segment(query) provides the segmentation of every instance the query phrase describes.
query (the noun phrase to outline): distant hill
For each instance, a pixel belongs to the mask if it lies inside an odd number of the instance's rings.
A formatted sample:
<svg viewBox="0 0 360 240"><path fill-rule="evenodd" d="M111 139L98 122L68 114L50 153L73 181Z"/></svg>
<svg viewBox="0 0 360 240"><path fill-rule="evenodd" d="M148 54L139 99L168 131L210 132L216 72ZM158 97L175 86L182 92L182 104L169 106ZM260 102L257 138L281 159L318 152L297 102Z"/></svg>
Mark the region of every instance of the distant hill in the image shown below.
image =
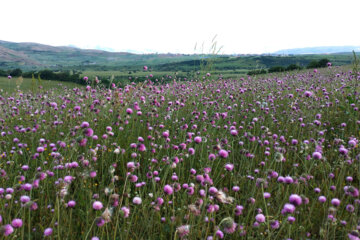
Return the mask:
<svg viewBox="0 0 360 240"><path fill-rule="evenodd" d="M292 54L296 55L301 54L326 54L341 53L345 53L352 52L354 49L357 53L358 52L360 51L360 46L332 46L324 47L326 46L323 46L319 47L312 47L302 48L286 49L277 51L272 54Z"/></svg>
<svg viewBox="0 0 360 240"><path fill-rule="evenodd" d="M214 60L214 66L216 70L221 70L232 71L258 69L268 68L276 66L287 66L291 64L296 64L304 67L313 60L318 60L322 58L327 58L335 65L341 65L350 64L352 60L352 49L359 51L360 47L346 46L348 47L321 47L281 50L273 54L261 55L242 55L238 56L222 55L213 56L207 55L203 56L184 54L138 54L126 52L110 52L102 50L90 49L82 49L71 46L63 46L57 47L35 43L19 43L4 41L0 41L0 69L4 70L18 68L26 71L47 69L60 70L72 69L77 70L107 70L138 71L145 65L151 66L151 70L158 71L182 71L186 72L199 70L201 65L209 59ZM335 52L345 52L341 54L331 54Z"/></svg>
<svg viewBox="0 0 360 240"><path fill-rule="evenodd" d="M348 53L343 53L341 54L330 54L326 55L322 54L294 55L287 56L277 55L264 55L242 56L233 57L225 56L221 56L217 58L213 59L213 64L216 71L232 71L245 70L262 69L266 69L277 66L287 67L291 64L295 64L305 68L310 62L314 61L318 61L324 58L328 59L335 66L339 66L344 65L351 64L352 60L352 54ZM201 60L188 60L186 61L162 64L157 65L153 67L154 70L159 71L182 71L186 72L191 70L198 69L201 62Z"/></svg>
<svg viewBox="0 0 360 240"><path fill-rule="evenodd" d="M0 68L5 69L19 67L27 70L49 68L60 68L72 66L79 66L77 67L94 65L103 66L138 66L145 65L150 63L154 64L158 64L181 61L195 58L193 56L182 54L136 54L125 52L111 52L100 50L90 50L67 46L61 47L56 47L42 44L25 42L23 43L19 43L4 41L0 40Z"/></svg>

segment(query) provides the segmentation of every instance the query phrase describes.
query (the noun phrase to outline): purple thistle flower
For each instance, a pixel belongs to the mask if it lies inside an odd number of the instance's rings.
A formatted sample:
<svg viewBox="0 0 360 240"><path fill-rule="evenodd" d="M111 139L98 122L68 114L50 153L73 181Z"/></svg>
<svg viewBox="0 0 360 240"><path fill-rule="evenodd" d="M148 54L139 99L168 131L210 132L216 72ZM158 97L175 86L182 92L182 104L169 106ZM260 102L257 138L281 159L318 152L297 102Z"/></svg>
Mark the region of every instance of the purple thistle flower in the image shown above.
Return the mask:
<svg viewBox="0 0 360 240"><path fill-rule="evenodd" d="M237 205L235 209L235 214L236 216L240 216L241 215L244 208L243 206L239 205Z"/></svg>
<svg viewBox="0 0 360 240"><path fill-rule="evenodd" d="M296 217L291 216L290 215L287 219L289 223L294 223L296 219L294 218Z"/></svg>
<svg viewBox="0 0 360 240"><path fill-rule="evenodd" d="M125 218L128 218L130 214L130 209L126 207L122 207L121 210L123 214L124 219Z"/></svg>
<svg viewBox="0 0 360 240"><path fill-rule="evenodd" d="M194 148L190 148L189 147L188 152L190 155L194 155L195 153L195 149Z"/></svg>
<svg viewBox="0 0 360 240"><path fill-rule="evenodd" d="M335 206L336 207L340 205L340 200L338 198L334 198L331 200L331 204Z"/></svg>
<svg viewBox="0 0 360 240"><path fill-rule="evenodd" d="M220 230L217 230L216 232L216 236L221 239L225 238L224 237L224 233Z"/></svg>
<svg viewBox="0 0 360 240"><path fill-rule="evenodd" d="M30 197L28 196L24 196L26 195L20 197L20 201L23 203L26 203L30 201Z"/></svg>
<svg viewBox="0 0 360 240"><path fill-rule="evenodd" d="M9 224L2 226L0 231L4 236L8 236L14 232L14 228Z"/></svg>
<svg viewBox="0 0 360 240"><path fill-rule="evenodd" d="M95 201L93 204L93 209L97 210L101 210L103 208L103 204L99 201Z"/></svg>
<svg viewBox="0 0 360 240"><path fill-rule="evenodd" d="M309 91L305 91L304 93L305 97L310 97L314 94L313 93Z"/></svg>
<svg viewBox="0 0 360 240"><path fill-rule="evenodd" d="M197 136L194 138L194 142L197 143L201 143L202 142L202 138L199 136Z"/></svg>
<svg viewBox="0 0 360 240"><path fill-rule="evenodd" d="M131 108L127 108L126 111L127 115L128 113L129 115L133 113L133 110Z"/></svg>
<svg viewBox="0 0 360 240"><path fill-rule="evenodd" d="M209 154L208 158L211 162L212 161L216 159L216 155L211 153L212 154Z"/></svg>
<svg viewBox="0 0 360 240"><path fill-rule="evenodd" d="M44 236L48 236L52 235L53 231L53 229L51 228L46 228L44 231Z"/></svg>
<svg viewBox="0 0 360 240"><path fill-rule="evenodd" d="M256 221L260 223L264 223L265 221L265 216L264 215L260 213L261 214L257 214L255 217Z"/></svg>
<svg viewBox="0 0 360 240"><path fill-rule="evenodd" d="M302 199L299 195L295 194L291 194L293 195L290 195L289 200L289 202L296 206L298 206L302 204Z"/></svg>
<svg viewBox="0 0 360 240"><path fill-rule="evenodd" d="M169 185L165 185L164 187L164 191L167 195L171 195L173 192L173 188Z"/></svg>
<svg viewBox="0 0 360 240"><path fill-rule="evenodd" d="M314 152L312 155L313 158L318 160L322 158L322 154L319 152Z"/></svg>
<svg viewBox="0 0 360 240"><path fill-rule="evenodd" d="M325 196L321 196L318 198L319 202L323 203L326 202L326 197Z"/></svg>
<svg viewBox="0 0 360 240"><path fill-rule="evenodd" d="M23 225L23 221L20 219L16 219L12 220L12 221L11 225L15 228L19 228Z"/></svg>
<svg viewBox="0 0 360 240"><path fill-rule="evenodd" d="M92 128L87 128L84 132L84 134L88 137L89 137L93 136L94 132Z"/></svg>
<svg viewBox="0 0 360 240"><path fill-rule="evenodd" d="M233 170L234 166L233 164L229 163L228 162L225 166L225 169L230 172Z"/></svg>
<svg viewBox="0 0 360 240"><path fill-rule="evenodd" d="M295 210L295 206L293 204L287 203L286 203L283 208L281 212L283 214L289 213L293 213Z"/></svg>
<svg viewBox="0 0 360 240"><path fill-rule="evenodd" d="M229 154L228 153L226 150L221 149L220 151L219 149L219 153L218 153L221 158L227 158Z"/></svg>
<svg viewBox="0 0 360 240"><path fill-rule="evenodd" d="M67 204L67 206L71 208L75 207L76 203L74 200L70 200Z"/></svg>
<svg viewBox="0 0 360 240"><path fill-rule="evenodd" d="M91 125L87 122L85 121L81 123L80 127L83 128L87 128Z"/></svg>
<svg viewBox="0 0 360 240"><path fill-rule="evenodd" d="M41 153L45 151L44 147L38 147L37 150L38 153Z"/></svg>
<svg viewBox="0 0 360 240"><path fill-rule="evenodd" d="M274 229L278 229L280 226L280 224L278 220L272 220L270 223L271 228Z"/></svg>

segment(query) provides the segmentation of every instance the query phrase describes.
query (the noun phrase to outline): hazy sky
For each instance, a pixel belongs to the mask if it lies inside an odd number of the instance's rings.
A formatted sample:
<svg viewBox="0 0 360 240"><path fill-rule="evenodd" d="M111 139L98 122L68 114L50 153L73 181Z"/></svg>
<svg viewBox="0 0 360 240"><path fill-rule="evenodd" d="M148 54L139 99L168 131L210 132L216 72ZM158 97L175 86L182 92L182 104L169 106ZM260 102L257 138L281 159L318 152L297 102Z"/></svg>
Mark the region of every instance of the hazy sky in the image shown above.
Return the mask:
<svg viewBox="0 0 360 240"><path fill-rule="evenodd" d="M20 42L35 42L57 46L74 45L83 48L107 48L119 51L155 52L164 53L170 52L191 53L200 52L200 50L194 51L195 44L205 43L204 52L208 54L212 38L217 35L218 46L223 46L221 53L266 53L282 49L303 47L320 46L360 45L359 14L360 0L249 0L206 0L86 0L0 0L0 40Z"/></svg>

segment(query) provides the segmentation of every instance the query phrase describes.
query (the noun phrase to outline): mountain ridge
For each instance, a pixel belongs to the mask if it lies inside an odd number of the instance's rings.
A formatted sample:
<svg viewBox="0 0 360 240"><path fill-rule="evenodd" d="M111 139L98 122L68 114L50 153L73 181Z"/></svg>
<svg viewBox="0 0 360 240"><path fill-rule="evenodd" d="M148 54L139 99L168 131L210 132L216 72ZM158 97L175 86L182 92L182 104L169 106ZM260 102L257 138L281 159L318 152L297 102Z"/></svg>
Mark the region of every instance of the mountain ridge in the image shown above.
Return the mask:
<svg viewBox="0 0 360 240"><path fill-rule="evenodd" d="M139 69L142 65L161 66L157 68L162 68L166 65L171 64L181 64L189 62L194 66L192 61L199 61L205 57L198 54L183 54L169 53L139 54L127 52L112 52L96 49L83 49L72 46L53 46L30 42L19 43L0 40L0 69L4 69L21 68L27 70L37 70L46 68L59 69L73 67L80 68L97 66L101 70L101 66L113 68L119 68L132 70ZM360 47L350 46L334 47L323 47L301 48L280 50L269 54L245 54L217 55L217 57L224 57L228 58L235 57L258 56L274 56L279 57L289 55L321 54L341 52L347 54L353 50L360 51Z"/></svg>
<svg viewBox="0 0 360 240"><path fill-rule="evenodd" d="M12 68L20 66L27 69L36 69L50 67L78 66L96 64L101 65L122 66L138 64L138 65L145 64L150 60L160 63L166 63L169 59L174 61L186 59L189 55L183 54L137 54L126 52L112 52L95 49L83 49L70 46L52 46L43 44L28 42L19 43L0 40L0 68Z"/></svg>

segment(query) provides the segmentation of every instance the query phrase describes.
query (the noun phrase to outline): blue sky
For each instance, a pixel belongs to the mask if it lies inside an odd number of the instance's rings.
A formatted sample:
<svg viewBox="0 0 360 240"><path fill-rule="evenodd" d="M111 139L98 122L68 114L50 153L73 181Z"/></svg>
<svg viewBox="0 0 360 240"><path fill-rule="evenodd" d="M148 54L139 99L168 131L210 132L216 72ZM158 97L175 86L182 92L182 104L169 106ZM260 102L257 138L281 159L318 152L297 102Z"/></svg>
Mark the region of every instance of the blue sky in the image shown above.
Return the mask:
<svg viewBox="0 0 360 240"><path fill-rule="evenodd" d="M358 10L360 6L360 0L345 0L341 1L323 0L251 0L247 1L237 0L208 1L196 0L109 0L96 1L88 0L0 0L0 7L2 11L0 17L1 28L0 35L0 40L20 42L35 42L57 46L74 45L83 48L103 48L118 51L173 53L201 53L200 46L204 43L204 52L208 54L212 38L216 35L218 46L223 46L221 53L265 53L283 49L318 46L360 45L360 38ZM196 43L198 47L195 52L194 48Z"/></svg>

